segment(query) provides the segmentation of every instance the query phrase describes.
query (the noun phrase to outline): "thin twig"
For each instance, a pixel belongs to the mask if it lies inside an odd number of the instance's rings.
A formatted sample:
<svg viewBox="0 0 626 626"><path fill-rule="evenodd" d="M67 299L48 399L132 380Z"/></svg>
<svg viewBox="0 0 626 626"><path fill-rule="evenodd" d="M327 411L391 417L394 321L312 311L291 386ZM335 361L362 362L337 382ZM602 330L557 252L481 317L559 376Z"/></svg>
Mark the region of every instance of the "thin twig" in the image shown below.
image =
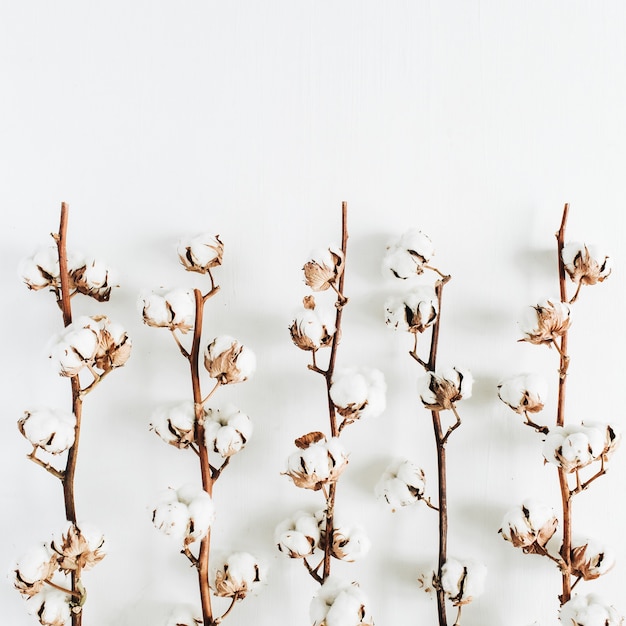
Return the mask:
<svg viewBox="0 0 626 626"><path fill-rule="evenodd" d="M190 354L189 353L182 344L179 338L176 333L176 329L170 329L171 331L172 336L176 343L180 351L184 358L188 359L190 358Z"/></svg>
<svg viewBox="0 0 626 626"><path fill-rule="evenodd" d="M35 445L32 452L26 456L29 459L46 470L51 474L62 481L64 479L64 475L63 471L57 469L49 463L47 463L40 459L36 455L37 448Z"/></svg>

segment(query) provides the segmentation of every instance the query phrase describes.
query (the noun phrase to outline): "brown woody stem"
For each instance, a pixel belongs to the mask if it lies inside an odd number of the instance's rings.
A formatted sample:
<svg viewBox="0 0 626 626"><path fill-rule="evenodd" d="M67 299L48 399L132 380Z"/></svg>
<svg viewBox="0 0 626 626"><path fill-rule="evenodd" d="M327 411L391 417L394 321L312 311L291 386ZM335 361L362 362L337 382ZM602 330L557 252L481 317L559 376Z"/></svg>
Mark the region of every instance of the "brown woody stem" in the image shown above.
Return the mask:
<svg viewBox="0 0 626 626"><path fill-rule="evenodd" d="M562 572L562 593L560 597L561 606L570 600L572 587L571 579L572 511L570 490L565 469L559 466L558 472L563 514L563 541L561 549L561 557L565 563ZM569 357L567 353L568 331L566 330L561 337L560 346L557 346L560 359L558 390L557 413L556 426L563 426L565 421L566 376L569 363ZM557 243L560 298L562 302L567 303L566 273L562 256L565 239L565 232L569 208L569 204L565 203L560 228L556 235Z"/></svg>

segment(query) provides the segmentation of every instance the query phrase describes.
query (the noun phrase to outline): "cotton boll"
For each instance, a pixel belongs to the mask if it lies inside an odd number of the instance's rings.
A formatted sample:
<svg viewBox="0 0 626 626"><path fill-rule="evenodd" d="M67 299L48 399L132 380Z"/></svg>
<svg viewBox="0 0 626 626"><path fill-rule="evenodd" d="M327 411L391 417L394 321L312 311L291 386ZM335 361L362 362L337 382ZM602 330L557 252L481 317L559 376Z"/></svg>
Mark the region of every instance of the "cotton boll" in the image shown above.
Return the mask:
<svg viewBox="0 0 626 626"><path fill-rule="evenodd" d="M31 615L38 617L39 621L42 626L64 626L69 621L71 614L69 603L70 597L69 595L53 588L47 587L27 600L26 605L27 612Z"/></svg>
<svg viewBox="0 0 626 626"><path fill-rule="evenodd" d="M162 327L186 333L193 329L195 322L195 296L193 290L175 289L162 295L144 292L140 296L139 306L142 313L144 323L153 327Z"/></svg>
<svg viewBox="0 0 626 626"><path fill-rule="evenodd" d="M210 409L206 411L205 434L207 445L224 458L230 457L241 450L252 435L253 426L249 417L230 404L222 409Z"/></svg>
<svg viewBox="0 0 626 626"><path fill-rule="evenodd" d="M187 448L194 440L194 429L196 420L194 406L193 402L189 401L168 407L160 407L152 413L150 427L165 442L178 448Z"/></svg>
<svg viewBox="0 0 626 626"><path fill-rule="evenodd" d="M610 274L612 270L612 262L610 258L601 247L593 244L589 245L579 242L569 242L563 248L561 256L564 264L564 269L570 277L572 281L578 284L593 285L604 281Z"/></svg>
<svg viewBox="0 0 626 626"><path fill-rule="evenodd" d="M26 411L24 415L18 422L18 427L23 436L34 446L42 449L51 454L57 455L67 450L74 444L76 419L74 415L70 413L48 409L40 409L31 411Z"/></svg>
<svg viewBox="0 0 626 626"><path fill-rule="evenodd" d="M313 626L373 626L373 620L369 611L367 598L360 588L356 583L350 583L330 576L320 588L317 594L313 597L310 607L310 615Z"/></svg>
<svg viewBox="0 0 626 626"><path fill-rule="evenodd" d="M289 518L281 522L275 529L274 538L276 544L279 550L291 558L302 558L312 554L314 550L318 545L320 538L320 530L316 516L305 512L299 511Z"/></svg>
<svg viewBox="0 0 626 626"><path fill-rule="evenodd" d="M441 368L434 372L429 372L418 380L418 392L424 406L432 410L445 410L450 409L461 399L471 397L473 382L473 378L469 370L462 370L455 367Z"/></svg>
<svg viewBox="0 0 626 626"><path fill-rule="evenodd" d="M38 544L33 547L20 558L13 569L15 574L14 585L16 589L25 596L29 597L38 593L44 586L44 581L51 578L56 569L56 558L53 552L44 544Z"/></svg>
<svg viewBox="0 0 626 626"><path fill-rule="evenodd" d="M303 268L305 284L314 291L324 291L329 289L332 285L336 284L344 269L344 256L342 250L336 246L332 245L324 249L317 249L311 252L308 259Z"/></svg>
<svg viewBox="0 0 626 626"><path fill-rule="evenodd" d="M216 595L220 597L228 597L241 600L250 592L255 590L265 580L265 571L254 556L245 552L238 552L232 554L218 565L213 574L213 588Z"/></svg>
<svg viewBox="0 0 626 626"><path fill-rule="evenodd" d="M87 522L80 522L80 524L69 523L63 532L54 536L49 547L57 554L59 568L64 572L68 573L74 571L89 570L104 558L106 554L104 547L105 539L101 531Z"/></svg>
<svg viewBox="0 0 626 626"><path fill-rule="evenodd" d="M29 289L34 290L39 290L50 286L59 288L59 272L58 249L54 246L50 246L38 250L33 256L23 259L20 263L18 270L20 276Z"/></svg>
<svg viewBox="0 0 626 626"><path fill-rule="evenodd" d="M411 229L403 234L397 241L389 246L383 260L383 272L396 278L406 280L423 273L424 265L428 263L434 254L434 247L431 239L418 229Z"/></svg>
<svg viewBox="0 0 626 626"><path fill-rule="evenodd" d="M585 580L593 580L603 575L609 571L614 567L616 561L614 553L600 543L590 539L576 539L572 541L571 556L571 560L573 571L573 575L581 577Z"/></svg>
<svg viewBox="0 0 626 626"><path fill-rule="evenodd" d="M377 497L384 499L391 507L393 511L400 507L407 506L416 502L424 496L425 486L425 476L423 470L406 459L400 459L393 462L388 466L376 485L375 490Z"/></svg>
<svg viewBox="0 0 626 626"><path fill-rule="evenodd" d="M332 534L332 543L331 554L336 558L343 561L352 562L361 558L367 554L371 547L371 543L363 527L359 525L350 526L343 523L335 521ZM326 532L322 535L324 544L326 540Z"/></svg>
<svg viewBox="0 0 626 626"><path fill-rule="evenodd" d="M561 607L559 615L559 622L565 626L621 626L624 620L613 607L605 603L595 594L577 595L572 598Z"/></svg>
<svg viewBox="0 0 626 626"><path fill-rule="evenodd" d="M311 295L304 298L304 307L296 313L292 322L289 328L292 340L296 346L303 350L310 351L315 351L323 347L329 347L332 343L335 330L334 319L323 309L320 310L315 308L315 301Z"/></svg>
<svg viewBox="0 0 626 626"><path fill-rule="evenodd" d="M61 376L71 377L77 374L89 363L93 363L99 344L98 332L90 327L90 318L80 318L73 323L66 327L53 343L50 349L50 358L55 368Z"/></svg>
<svg viewBox="0 0 626 626"><path fill-rule="evenodd" d="M521 547L525 553L543 553L545 546L556 531L558 524L558 520L554 509L533 499L526 499L521 505L509 510L504 517L500 531L504 539L510 542L516 547Z"/></svg>
<svg viewBox="0 0 626 626"><path fill-rule="evenodd" d="M521 374L505 379L498 384L498 395L501 400L517 413L535 413L541 411L544 406L547 394L547 382L540 376L532 374Z"/></svg>
<svg viewBox="0 0 626 626"><path fill-rule="evenodd" d="M386 385L383 373L376 369L366 368L350 368L336 372L329 391L331 399L339 414L343 416L346 424L360 418L377 417L383 413L386 407Z"/></svg>
<svg viewBox="0 0 626 626"><path fill-rule="evenodd" d="M80 266L74 268L70 273L74 286L78 292L91 297L100 302L109 300L111 290L115 280L114 273L102 260L96 259L89 259L84 261Z"/></svg>
<svg viewBox="0 0 626 626"><path fill-rule="evenodd" d="M434 289L430 287L420 287L402 296L390 297L385 303L385 323L395 330L401 330L415 334L422 333L436 321L438 313L438 299Z"/></svg>
<svg viewBox="0 0 626 626"><path fill-rule="evenodd" d="M209 233L204 233L196 236L183 238L179 241L177 250L180 261L187 271L191 271L206 274L214 267L221 265L223 256L224 246L218 235L212 235Z"/></svg>
<svg viewBox="0 0 626 626"><path fill-rule="evenodd" d="M609 452L611 444L607 444L607 427L587 427L583 425L576 425L572 424L564 427L556 427L552 429L546 438L543 448L543 456L549 462L562 467L568 472L572 472L582 468L599 459L605 454Z"/></svg>
<svg viewBox="0 0 626 626"><path fill-rule="evenodd" d="M557 298L549 298L526 310L522 319L519 324L521 332L525 335L522 340L536 345L545 344L550 344L557 338L565 334L569 328L571 323L571 310L568 304L562 302Z"/></svg>
<svg viewBox="0 0 626 626"><path fill-rule="evenodd" d="M454 559L448 559L442 567L440 584L443 590L453 603L456 606L467 604L480 595L481 595L484 589L484 582L486 575L486 569L483 564L473 560L461 561Z"/></svg>
<svg viewBox="0 0 626 626"><path fill-rule="evenodd" d="M229 384L243 382L253 375L256 369L256 356L252 351L230 336L224 335L216 338L207 346L204 355L204 364L210 376L222 384Z"/></svg>

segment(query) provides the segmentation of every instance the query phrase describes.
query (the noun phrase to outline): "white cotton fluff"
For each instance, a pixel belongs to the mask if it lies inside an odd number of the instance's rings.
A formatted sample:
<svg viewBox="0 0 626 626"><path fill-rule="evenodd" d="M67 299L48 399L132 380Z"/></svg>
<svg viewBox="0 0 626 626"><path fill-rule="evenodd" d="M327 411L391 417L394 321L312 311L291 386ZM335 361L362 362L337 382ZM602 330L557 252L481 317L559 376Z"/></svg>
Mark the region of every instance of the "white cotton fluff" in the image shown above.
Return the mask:
<svg viewBox="0 0 626 626"><path fill-rule="evenodd" d="M25 412L25 416L18 421L19 430L31 444L42 449L51 454L59 454L67 450L74 444L76 420L74 414L63 411L58 411L44 408Z"/></svg>
<svg viewBox="0 0 626 626"><path fill-rule="evenodd" d="M464 604L481 595L484 590L484 583L487 572L486 567L480 562L473 560L460 561L455 559L448 559L442 567L441 580L441 586L448 597L456 604Z"/></svg>
<svg viewBox="0 0 626 626"><path fill-rule="evenodd" d="M601 543L595 540L587 538L583 539L577 538L572 541L572 565L585 580L591 580L599 577L610 571L615 565L616 561L615 554L611 550Z"/></svg>
<svg viewBox="0 0 626 626"><path fill-rule="evenodd" d="M359 525L349 525L340 519L335 518L333 526L333 544L332 553L335 558L345 561L350 562L358 560L366 555L369 551L371 547L371 542L363 526Z"/></svg>
<svg viewBox="0 0 626 626"><path fill-rule="evenodd" d="M253 430L253 426L249 417L233 405L229 404L219 409L210 409L206 410L205 433L206 444L225 459L240 451L251 437Z"/></svg>
<svg viewBox="0 0 626 626"><path fill-rule="evenodd" d="M383 273L404 280L409 279L423 272L423 266L428 263L434 254L434 246L430 238L418 229L411 229L403 234L399 239L388 247L382 263Z"/></svg>
<svg viewBox="0 0 626 626"><path fill-rule="evenodd" d="M249 592L256 590L265 579L265 570L252 554L245 552L237 552L229 555L226 559L222 559L215 568L211 577L216 595L223 597L232 597L237 595L242 599Z"/></svg>
<svg viewBox="0 0 626 626"><path fill-rule="evenodd" d="M568 242L563 248L561 255L565 269L572 279L575 280L578 273L584 274L583 282L590 284L594 284L602 281L609 276L612 270L612 261L610 257L602 247L595 244L587 244L580 242ZM578 262L579 267L577 267L577 258Z"/></svg>
<svg viewBox="0 0 626 626"><path fill-rule="evenodd" d="M389 504L393 511L400 507L404 507L413 504L423 497L425 489L425 476L423 470L406 459L396 459L386 469L376 485L375 490L377 497L383 499Z"/></svg>
<svg viewBox="0 0 626 626"><path fill-rule="evenodd" d="M139 305L145 323L151 326L168 328L172 330L177 329L185 333L193 328L195 321L195 296L192 290L179 288L171 290L163 294L144 292L140 295Z"/></svg>
<svg viewBox="0 0 626 626"><path fill-rule="evenodd" d="M58 250L55 246L48 246L37 251L33 256L23 259L20 263L18 270L19 275L29 288L36 290L44 288L54 283L58 280L60 271L59 269Z"/></svg>
<svg viewBox="0 0 626 626"><path fill-rule="evenodd" d="M318 309L302 308L295 314L290 329L295 342L298 339L297 343L311 346L307 349L314 349L316 350L329 343L329 339L335 332L334 320L325 309Z"/></svg>
<svg viewBox="0 0 626 626"><path fill-rule="evenodd" d="M26 553L22 555L15 565L14 570L21 581L30 584L45 580L50 575L50 563L53 557L53 553L47 545L43 544L36 544L29 549Z"/></svg>
<svg viewBox="0 0 626 626"><path fill-rule="evenodd" d="M310 616L313 626L349 626L372 625L373 621L368 606L368 601L364 593L356 583L347 582L331 576L326 581L320 588L317 594L313 597L310 607Z"/></svg>
<svg viewBox="0 0 626 626"><path fill-rule="evenodd" d="M194 405L191 400L168 407L159 407L152 413L150 427L162 440L169 444L179 447L186 447L192 442L194 437L195 415Z"/></svg>
<svg viewBox="0 0 626 626"><path fill-rule="evenodd" d="M67 594L53 588L45 587L38 593L30 598L26 601L26 607L27 611L30 615L37 616L42 626L64 626L71 616L69 602L70 596Z"/></svg>
<svg viewBox="0 0 626 626"><path fill-rule="evenodd" d="M93 319L82 317L65 328L63 332L55 338L50 349L50 355L53 365L61 376L73 376L79 373L88 363L92 364L99 346L99 332L93 328Z"/></svg>
<svg viewBox="0 0 626 626"><path fill-rule="evenodd" d="M561 607L559 617L559 622L565 626L620 626L623 622L623 617L619 615L615 608L605 603L595 594L577 595L572 598Z"/></svg>
<svg viewBox="0 0 626 626"><path fill-rule="evenodd" d="M589 427L582 425L572 425L553 428L547 436L543 448L543 456L549 462L562 467L569 472L582 468L600 458L606 446L606 425L603 429L599 427Z"/></svg>
<svg viewBox="0 0 626 626"><path fill-rule="evenodd" d="M502 381L498 385L498 397L513 410L519 413L526 411L533 412L539 411L545 403L547 395L548 387L544 378L535 374L520 374L508 378Z"/></svg>
<svg viewBox="0 0 626 626"><path fill-rule="evenodd" d="M379 369L355 367L341 370L334 374L329 394L333 402L341 414L352 419L374 417L380 416L386 408L386 392L387 388L383 373Z"/></svg>
<svg viewBox="0 0 626 626"><path fill-rule="evenodd" d="M227 335L223 335L215 338L206 348L204 362L210 376L219 380L224 384L243 382L252 376L256 370L256 357L255 353L232 337Z"/></svg>
<svg viewBox="0 0 626 626"><path fill-rule="evenodd" d="M422 332L435 321L438 313L438 300L435 291L432 287L422 286L400 296L392 296L385 301L385 321L387 325L394 329L413 333Z"/></svg>
<svg viewBox="0 0 626 626"><path fill-rule="evenodd" d="M447 367L445 368L440 368L435 372L429 372L424 376L419 378L417 382L418 388L418 392L423 403L427 406L431 405L449 409L450 405L461 399L466 399L471 397L473 384L474 380L469 370L465 370L454 367Z"/></svg>
<svg viewBox="0 0 626 626"><path fill-rule="evenodd" d="M313 553L314 549L318 546L320 538L320 530L316 516L310 513L299 511L295 514L279 523L276 528L274 534L274 540L279 550L291 558L302 558Z"/></svg>
<svg viewBox="0 0 626 626"><path fill-rule="evenodd" d="M558 298L547 298L538 303L537 305L525 308L518 324L521 332L526 335L525 339L535 343L544 343L549 342L556 336L560 336L565 328L567 328L571 319L571 309L569 305L563 302Z"/></svg>
<svg viewBox="0 0 626 626"><path fill-rule="evenodd" d="M199 270L206 270L221 263L223 251L223 245L218 236L213 235L209 233L204 233L190 237L182 238L178 243L177 251L183 265L188 268L196 268Z"/></svg>
<svg viewBox="0 0 626 626"><path fill-rule="evenodd" d="M504 539L520 546L528 546L537 541L543 546L553 534L556 527L556 514L553 508L529 497L520 505L508 510L503 519L501 532Z"/></svg>
<svg viewBox="0 0 626 626"><path fill-rule="evenodd" d="M329 441L321 440L310 445L304 449L299 449L289 456L287 464L288 468L287 473L303 473L311 477L315 476L318 480L323 481L330 479L333 474L337 473L336 470L347 463L347 453L338 438L333 438Z"/></svg>

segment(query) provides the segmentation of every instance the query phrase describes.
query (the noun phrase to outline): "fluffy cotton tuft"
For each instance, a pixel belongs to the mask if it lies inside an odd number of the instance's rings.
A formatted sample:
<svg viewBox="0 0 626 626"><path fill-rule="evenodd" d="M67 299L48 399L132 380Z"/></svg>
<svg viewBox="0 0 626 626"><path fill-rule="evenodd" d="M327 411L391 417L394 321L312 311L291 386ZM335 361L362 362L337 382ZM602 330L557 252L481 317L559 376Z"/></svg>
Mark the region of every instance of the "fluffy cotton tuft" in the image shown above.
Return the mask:
<svg viewBox="0 0 626 626"><path fill-rule="evenodd" d="M434 247L430 238L418 229L413 229L406 232L394 243L388 246L382 265L384 273L399 279L406 280L423 273L424 267L430 260L434 254Z"/></svg>
<svg viewBox="0 0 626 626"><path fill-rule="evenodd" d="M595 594L577 595L572 598L561 607L559 617L560 623L564 626L621 626L624 620L613 607L605 603Z"/></svg>
<svg viewBox="0 0 626 626"><path fill-rule="evenodd" d="M337 286L340 277L344 269L344 255L341 249L336 246L332 245L324 249L317 249L311 252L308 259L303 268L305 284L314 291L324 291L329 289L333 285Z"/></svg>
<svg viewBox="0 0 626 626"><path fill-rule="evenodd" d="M275 528L274 539L279 551L285 554L291 558L303 558L313 553L319 543L321 534L316 515L310 513L299 511L289 518L284 520Z"/></svg>
<svg viewBox="0 0 626 626"><path fill-rule="evenodd" d="M34 546L19 559L13 570L15 575L14 582L15 588L26 597L30 597L40 592L45 585L44 581L50 579L56 569L56 555L44 544L38 544Z"/></svg>
<svg viewBox="0 0 626 626"><path fill-rule="evenodd" d="M180 261L187 271L191 271L206 274L214 267L221 265L224 247L218 235L212 235L209 233L204 233L196 236L184 238L179 241L177 249Z"/></svg>
<svg viewBox="0 0 626 626"><path fill-rule="evenodd" d="M573 575L581 577L585 580L593 580L605 574L613 568L616 561L614 553L599 542L589 539L577 539L572 542L571 555L571 562L573 571Z"/></svg>
<svg viewBox="0 0 626 626"><path fill-rule="evenodd" d="M418 380L418 392L424 406L432 410L449 410L461 399L471 397L473 382L473 378L468 370L462 370L455 367L451 367L429 372Z"/></svg>
<svg viewBox="0 0 626 626"><path fill-rule="evenodd" d="M543 409L546 399L548 386L545 379L540 376L533 374L520 374L508 378L502 381L498 384L498 395L501 400L517 413L536 413Z"/></svg>
<svg viewBox="0 0 626 626"><path fill-rule="evenodd" d="M612 261L602 248L594 244L587 244L579 242L569 242L564 246L561 256L564 264L564 268L574 283L578 284L593 285L599 282L603 282L611 273L612 269Z"/></svg>
<svg viewBox="0 0 626 626"><path fill-rule="evenodd" d="M487 571L485 566L480 562L473 560L460 561L455 559L448 559L442 567L441 578L440 584L446 594L455 606L467 604L483 593L485 580Z"/></svg>
<svg viewBox="0 0 626 626"><path fill-rule="evenodd" d="M304 307L296 313L292 322L289 328L292 339L295 345L303 350L310 351L316 351L323 347L329 347L332 343L335 331L334 318L324 309L320 310L315 308L315 302L312 296L307 296L304 300Z"/></svg>
<svg viewBox="0 0 626 626"><path fill-rule="evenodd" d="M425 490L425 476L423 470L406 459L399 459L394 461L388 466L376 485L375 490L377 497L385 500L391 507L393 511L400 507L404 507L415 503L423 498Z"/></svg>
<svg viewBox="0 0 626 626"><path fill-rule="evenodd" d="M312 600L310 607L310 615L313 626L373 626L373 620L370 613L366 596L356 583L344 581L334 577L329 577L319 590Z"/></svg>
<svg viewBox="0 0 626 626"><path fill-rule="evenodd" d="M216 338L207 346L204 355L204 364L210 376L222 384L229 384L243 382L253 375L256 369L256 357L254 352L230 336L224 335Z"/></svg>
<svg viewBox="0 0 626 626"><path fill-rule="evenodd" d="M151 419L150 428L165 442L178 448L187 448L194 440L194 431L196 419L194 405L191 400L168 407L159 407L152 414Z"/></svg>
<svg viewBox="0 0 626 626"><path fill-rule="evenodd" d="M558 524L558 520L554 509L533 499L526 499L521 505L511 509L505 514L500 531L504 539L510 542L516 547L521 547L525 553L543 553L543 549L556 531Z"/></svg>
<svg viewBox="0 0 626 626"><path fill-rule="evenodd" d="M76 419L73 413L43 408L25 412L24 416L18 421L18 427L21 433L33 446L55 455L59 454L67 450L74 444Z"/></svg>
<svg viewBox="0 0 626 626"><path fill-rule="evenodd" d="M259 585L265 581L265 570L254 556L246 552L237 552L232 554L218 564L212 577L213 582L212 586L216 595L220 597L227 597L241 600L250 592L255 590Z"/></svg>
<svg viewBox="0 0 626 626"><path fill-rule="evenodd" d="M571 323L571 310L569 305L557 299L547 299L538 304L527 309L526 310L522 319L519 323L520 329L525 336L522 340L536 345L545 344L549 345L559 337L565 334L569 328Z"/></svg>
<svg viewBox="0 0 626 626"><path fill-rule="evenodd" d="M206 445L226 459L240 451L251 437L253 429L252 422L248 416L232 405L228 405L219 409L206 409L205 432Z"/></svg>
<svg viewBox="0 0 626 626"><path fill-rule="evenodd" d="M69 603L70 597L69 595L60 591L47 586L38 593L27 600L26 607L28 613L38 618L42 626L64 626L69 621L71 614Z"/></svg>
<svg viewBox="0 0 626 626"><path fill-rule="evenodd" d="M423 332L436 321L438 313L438 298L433 288L424 286L415 289L401 296L391 296L385 303L385 323L395 330L401 330L415 334Z"/></svg>
<svg viewBox="0 0 626 626"><path fill-rule="evenodd" d="M66 573L90 569L103 559L106 555L105 548L105 537L101 531L88 522L81 522L76 524L68 523L64 531L54 536L50 546L56 555L59 568Z"/></svg>
<svg viewBox="0 0 626 626"><path fill-rule="evenodd" d="M334 518L333 523L332 541L331 552L332 556L340 560L351 562L358 560L365 556L369 551L371 547L371 542L368 537L364 528L360 525L348 525L340 519ZM325 528L326 517L323 511L318 514L318 522L322 532L320 540L320 546L323 550L327 540L327 534Z"/></svg>
<svg viewBox="0 0 626 626"><path fill-rule="evenodd" d="M329 394L338 412L344 419L344 423L350 423L360 418L377 417L383 413L386 407L386 392L387 388L383 373L376 369L355 367L335 372Z"/></svg>
<svg viewBox="0 0 626 626"><path fill-rule="evenodd" d="M163 294L145 292L140 295L139 306L142 313L144 323L149 326L167 328L172 331L177 330L185 334L194 328L195 320L196 308L194 290L180 288L171 290Z"/></svg>

